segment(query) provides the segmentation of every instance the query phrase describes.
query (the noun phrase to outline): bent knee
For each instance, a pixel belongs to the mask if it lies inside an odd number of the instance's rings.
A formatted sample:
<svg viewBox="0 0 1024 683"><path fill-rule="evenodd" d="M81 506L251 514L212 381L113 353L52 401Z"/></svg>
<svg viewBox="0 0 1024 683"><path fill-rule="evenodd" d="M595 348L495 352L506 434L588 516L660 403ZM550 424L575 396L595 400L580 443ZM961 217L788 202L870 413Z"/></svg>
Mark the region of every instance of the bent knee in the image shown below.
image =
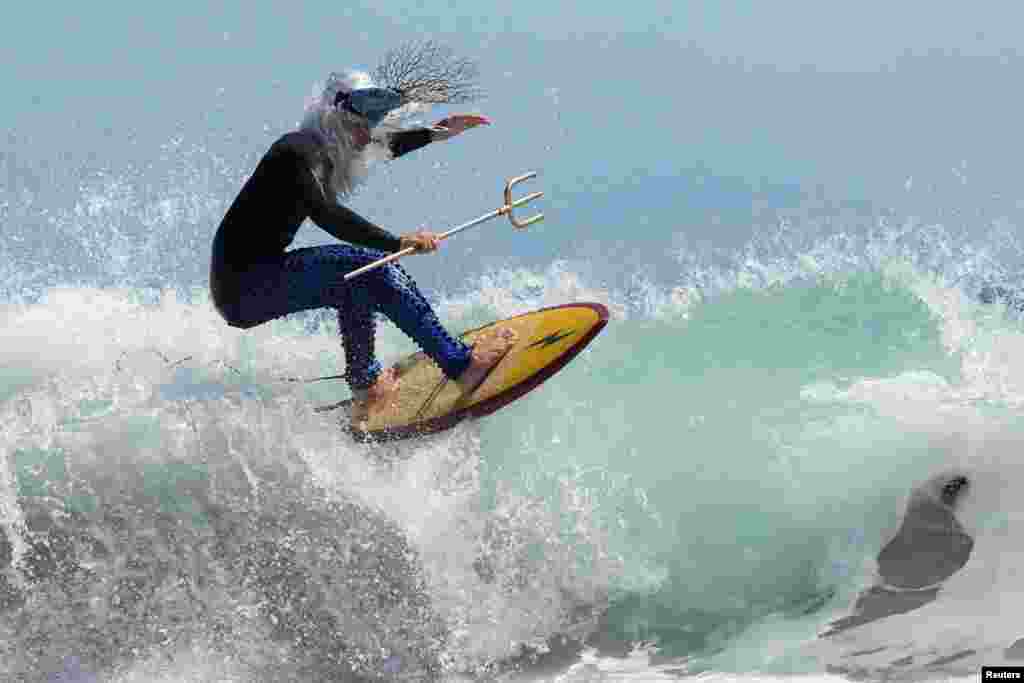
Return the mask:
<svg viewBox="0 0 1024 683"><path fill-rule="evenodd" d="M371 296L379 296L386 293L399 293L409 288L412 281L406 272L394 263L390 263L379 267L356 278L352 284L363 285L355 290L363 289L369 292Z"/></svg>
<svg viewBox="0 0 1024 683"><path fill-rule="evenodd" d="M396 263L389 263L382 267L380 276L388 287L396 289L410 289L413 285L413 279L402 266Z"/></svg>

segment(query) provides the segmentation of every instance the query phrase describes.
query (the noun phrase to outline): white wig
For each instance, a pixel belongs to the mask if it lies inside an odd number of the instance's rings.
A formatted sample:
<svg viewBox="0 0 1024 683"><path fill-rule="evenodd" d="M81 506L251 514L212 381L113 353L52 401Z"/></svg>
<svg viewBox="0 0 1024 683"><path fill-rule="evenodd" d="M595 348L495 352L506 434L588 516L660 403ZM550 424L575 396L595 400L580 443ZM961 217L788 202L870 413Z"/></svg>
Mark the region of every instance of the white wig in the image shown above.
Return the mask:
<svg viewBox="0 0 1024 683"><path fill-rule="evenodd" d="M300 129L316 131L327 140L329 154L334 165L333 173L328 180L331 188L335 193L344 196L351 194L365 179L373 162L390 158L390 151L383 145L371 144L359 149L354 141L352 132L355 127L365 124L354 115L334 105L337 94L350 92L356 89L375 86L373 80L368 73L351 69L338 73L330 73L325 84L317 84L315 94L307 100L304 116L300 125Z"/></svg>

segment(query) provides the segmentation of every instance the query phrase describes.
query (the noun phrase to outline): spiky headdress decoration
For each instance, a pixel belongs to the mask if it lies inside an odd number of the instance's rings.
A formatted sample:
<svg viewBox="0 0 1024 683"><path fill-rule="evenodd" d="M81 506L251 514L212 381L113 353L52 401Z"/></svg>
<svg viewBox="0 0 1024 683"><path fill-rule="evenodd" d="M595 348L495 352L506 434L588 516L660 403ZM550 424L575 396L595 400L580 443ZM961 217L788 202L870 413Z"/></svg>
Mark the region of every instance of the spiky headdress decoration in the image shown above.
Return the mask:
<svg viewBox="0 0 1024 683"><path fill-rule="evenodd" d="M381 87L391 88L399 92L406 103L435 104L455 104L471 102L482 98L484 94L478 83L479 71L473 60L455 57L450 49L433 41L423 41L406 44L387 53L373 75L374 81Z"/></svg>

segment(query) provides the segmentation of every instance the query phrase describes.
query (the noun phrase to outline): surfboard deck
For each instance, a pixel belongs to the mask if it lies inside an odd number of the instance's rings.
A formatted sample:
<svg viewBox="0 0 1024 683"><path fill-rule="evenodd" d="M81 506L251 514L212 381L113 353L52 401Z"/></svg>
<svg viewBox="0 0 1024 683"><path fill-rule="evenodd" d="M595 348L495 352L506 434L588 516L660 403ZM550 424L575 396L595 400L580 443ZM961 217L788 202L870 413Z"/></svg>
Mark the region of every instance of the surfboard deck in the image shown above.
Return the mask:
<svg viewBox="0 0 1024 683"><path fill-rule="evenodd" d="M469 345L477 335L500 323L518 332L518 340L475 391L465 396L423 352L412 354L395 364L401 383L395 403L372 410L362 429L350 426L346 415L343 419L344 428L358 441L363 442L406 439L447 430L468 418L479 418L490 414L528 393L560 370L589 344L608 322L608 309L600 303L573 303L538 310L469 330L459 335ZM345 408L351 403L351 399L315 409L322 412Z"/></svg>

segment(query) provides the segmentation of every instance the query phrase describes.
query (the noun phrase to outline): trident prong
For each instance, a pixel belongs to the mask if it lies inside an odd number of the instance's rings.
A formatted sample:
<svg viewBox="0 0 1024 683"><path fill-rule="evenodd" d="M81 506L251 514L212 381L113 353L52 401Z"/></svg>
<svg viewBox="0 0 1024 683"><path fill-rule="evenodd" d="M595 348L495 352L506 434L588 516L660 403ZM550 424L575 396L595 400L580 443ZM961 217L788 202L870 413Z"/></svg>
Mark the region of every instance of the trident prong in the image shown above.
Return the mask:
<svg viewBox="0 0 1024 683"><path fill-rule="evenodd" d="M543 196L543 192L534 192L513 202L512 195L512 187L519 183L536 177L536 172L530 172L511 179L506 184L504 190L505 207L507 210L508 217L513 226L518 229L524 229L532 224L543 220L544 214L540 212L533 216L521 220L516 218L513 212L514 208L528 203Z"/></svg>

